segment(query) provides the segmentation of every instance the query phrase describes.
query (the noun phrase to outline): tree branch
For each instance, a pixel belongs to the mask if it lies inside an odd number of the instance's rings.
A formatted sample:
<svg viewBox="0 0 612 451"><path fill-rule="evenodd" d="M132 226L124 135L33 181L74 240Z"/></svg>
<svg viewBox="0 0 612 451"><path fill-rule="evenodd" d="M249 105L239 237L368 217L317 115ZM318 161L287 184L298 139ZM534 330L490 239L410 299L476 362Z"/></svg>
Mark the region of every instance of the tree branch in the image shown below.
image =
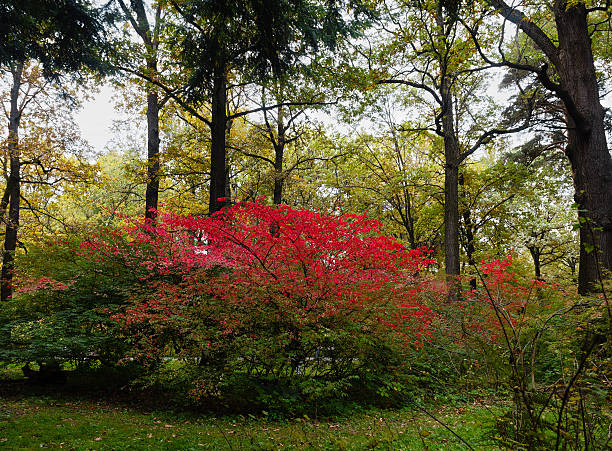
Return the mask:
<svg viewBox="0 0 612 451"><path fill-rule="evenodd" d="M297 102L284 102L269 106L264 106L256 108L249 110L242 111L232 114L228 116L228 120L231 120L254 113L258 112L267 111L281 107L286 106L315 106L334 105L338 103L341 97L338 97L335 101L331 102L319 102L315 101Z"/></svg>
<svg viewBox="0 0 612 451"><path fill-rule="evenodd" d="M398 79L388 79L384 80L380 80L375 83L378 84L401 84L413 87L418 89L422 89L428 92L434 99L439 105L442 105L442 101L436 92L432 88L428 86L423 83L419 83L408 80Z"/></svg>
<svg viewBox="0 0 612 451"><path fill-rule="evenodd" d="M172 89L150 76L138 71L125 66L115 65L114 67L118 69L135 75L161 88L166 94L166 95L174 100L183 108L192 115L200 120L210 127L212 126L212 122L201 114L194 108L190 105L176 93L176 89Z"/></svg>
<svg viewBox="0 0 612 451"><path fill-rule="evenodd" d="M558 49L541 28L540 28L521 11L508 5L502 0L488 0L488 2L500 12L502 16L519 27L522 31L530 37L533 41L544 53L555 66L559 66L559 58Z"/></svg>
<svg viewBox="0 0 612 451"><path fill-rule="evenodd" d="M546 63L539 68L532 65L514 62L507 60L504 54L500 50L502 61L496 62L490 59L483 51L480 45L475 31L463 21L461 22L470 34L477 51L482 59L493 67L508 67L513 69L526 71L534 73L542 85L547 89L555 94L563 103L569 116L571 117L580 132L587 134L591 129L590 123L578 109L568 91L562 86L552 81L548 74L548 68L550 66ZM550 42L554 49L555 55L552 59L543 48L542 50L549 59L556 66L559 62L556 46ZM537 28L543 35L543 32L533 23L529 22L530 26ZM488 0L493 3L496 2L504 3L500 0ZM519 12L524 21L527 20L523 14ZM527 35L532 39L531 35ZM538 46L540 45L534 40ZM511 8L506 5L507 8ZM521 27L524 32L525 30Z"/></svg>

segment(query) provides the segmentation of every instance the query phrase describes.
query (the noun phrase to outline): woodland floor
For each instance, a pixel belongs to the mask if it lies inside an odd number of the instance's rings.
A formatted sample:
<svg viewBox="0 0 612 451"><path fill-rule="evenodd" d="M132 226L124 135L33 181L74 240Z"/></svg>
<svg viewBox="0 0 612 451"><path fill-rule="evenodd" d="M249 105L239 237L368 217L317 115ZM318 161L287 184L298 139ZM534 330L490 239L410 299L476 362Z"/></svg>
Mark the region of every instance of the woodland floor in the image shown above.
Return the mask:
<svg viewBox="0 0 612 451"><path fill-rule="evenodd" d="M483 399L430 408L427 412L436 417L440 423L423 412L409 409L381 410L363 410L347 416L314 419L308 417L276 421L264 416L241 415L217 417L206 414L182 411L141 393L137 396L100 390L85 390L72 386L38 387L27 384L14 370L11 374L0 372L0 449L38 449L42 448L99 450L106 449L228 450L320 449L325 450L452 450L468 449L440 421L469 443L475 449L497 449L491 438L495 419L503 410L499 403Z"/></svg>

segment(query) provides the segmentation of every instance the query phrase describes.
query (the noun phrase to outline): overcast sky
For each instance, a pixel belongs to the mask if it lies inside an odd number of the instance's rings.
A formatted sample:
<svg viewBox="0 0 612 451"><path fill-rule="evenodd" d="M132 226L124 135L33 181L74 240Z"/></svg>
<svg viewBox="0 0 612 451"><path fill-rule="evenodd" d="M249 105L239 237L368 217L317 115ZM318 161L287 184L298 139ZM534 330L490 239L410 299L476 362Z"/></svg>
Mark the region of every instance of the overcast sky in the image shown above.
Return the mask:
<svg viewBox="0 0 612 451"><path fill-rule="evenodd" d="M82 136L86 139L96 152L103 152L105 147L112 137L112 126L113 120L116 116L113 106L112 97L115 91L109 86L103 85L98 93L93 95L91 100L84 104L83 108L74 116L81 130Z"/></svg>
<svg viewBox="0 0 612 451"><path fill-rule="evenodd" d="M82 137L85 138L97 153L104 152L113 137L112 127L113 121L119 115L114 111L113 104L113 95L116 93L110 85L103 85L90 101L86 102L81 110L75 115L77 123L81 129ZM612 93L609 93L602 101L604 107L612 108ZM608 142L609 148L612 148L612 142Z"/></svg>

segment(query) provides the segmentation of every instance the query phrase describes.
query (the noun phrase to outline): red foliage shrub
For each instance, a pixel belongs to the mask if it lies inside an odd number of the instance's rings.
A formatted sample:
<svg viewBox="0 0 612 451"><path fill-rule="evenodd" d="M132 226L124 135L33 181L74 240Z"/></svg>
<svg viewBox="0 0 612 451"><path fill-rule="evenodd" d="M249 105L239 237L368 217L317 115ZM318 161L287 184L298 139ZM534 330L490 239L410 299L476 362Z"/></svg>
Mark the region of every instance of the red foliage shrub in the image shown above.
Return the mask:
<svg viewBox="0 0 612 451"><path fill-rule="evenodd" d="M215 335L258 335L254 325L273 321L282 322L296 334L303 328L312 328L322 321L333 326L335 320L375 321L402 333L405 339L420 340L430 333L431 310L417 304L418 288L413 277L433 262L425 249L408 250L394 239L380 234L380 224L363 216L349 215L337 216L294 210L288 207L271 207L255 203L241 203L211 217L182 216L167 212L160 213L157 224L133 224L123 230L129 238L126 247L114 246L100 237L83 243L83 251L97 258L115 258L141 273L141 279L148 287L146 297L139 293L126 311L113 317L128 327L143 325L148 333L139 332L149 348L163 330L171 325L179 327L174 333L190 333L199 326L180 320L192 314L196 304L208 321L216 324ZM211 335L206 346L213 346ZM202 306L211 311L202 312Z"/></svg>

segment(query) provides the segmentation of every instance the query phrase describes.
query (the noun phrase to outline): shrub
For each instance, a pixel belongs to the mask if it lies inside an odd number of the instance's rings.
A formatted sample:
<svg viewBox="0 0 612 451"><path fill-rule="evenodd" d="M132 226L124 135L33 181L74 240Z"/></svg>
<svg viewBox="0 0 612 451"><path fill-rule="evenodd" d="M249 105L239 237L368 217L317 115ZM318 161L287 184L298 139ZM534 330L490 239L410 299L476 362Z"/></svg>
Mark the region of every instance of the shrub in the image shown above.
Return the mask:
<svg viewBox="0 0 612 451"><path fill-rule="evenodd" d="M199 403L296 411L332 399L391 400L402 387L406 350L427 340L431 333L432 310L419 304L418 273L432 263L424 249L408 250L392 238L380 235L379 224L363 216L350 215L336 216L242 202L212 217L198 218L161 212L155 225L126 218L124 227L102 231L78 243L75 255L78 262L65 276L53 278L58 290L42 285L40 281L25 283L17 302L34 299L43 306L56 299L56 313L69 306L112 320L101 335L116 342L115 350L126 350L123 361L135 360L154 371L167 357L183 362L192 382L188 394Z"/></svg>
<svg viewBox="0 0 612 451"><path fill-rule="evenodd" d="M512 402L506 413L498 418L493 436L504 447L523 449L578 449L584 447L605 448L609 439L608 428L610 416L609 401L610 348L610 326L606 295L581 298L575 293L556 284L520 277L511 270L512 255L504 259L483 262L478 271L481 277L481 289L464 293L459 303L439 303L436 308L435 326L439 331L435 345L456 357L447 366L476 379L476 387L486 387L488 380L494 381L497 395L508 395ZM469 362L470 370L463 369L460 361Z"/></svg>
<svg viewBox="0 0 612 451"><path fill-rule="evenodd" d="M118 325L110 319L108 312L115 311L128 300L130 291L134 287L136 279L118 260L95 260L81 254L82 241L75 239L66 239L61 241L47 242L29 250L28 254L20 259L19 272L16 277L17 285L13 297L4 305L0 315L0 361L20 363L69 361L80 363L96 360L114 363L126 350L126 345L120 334ZM107 234L107 241L121 241L122 237Z"/></svg>

